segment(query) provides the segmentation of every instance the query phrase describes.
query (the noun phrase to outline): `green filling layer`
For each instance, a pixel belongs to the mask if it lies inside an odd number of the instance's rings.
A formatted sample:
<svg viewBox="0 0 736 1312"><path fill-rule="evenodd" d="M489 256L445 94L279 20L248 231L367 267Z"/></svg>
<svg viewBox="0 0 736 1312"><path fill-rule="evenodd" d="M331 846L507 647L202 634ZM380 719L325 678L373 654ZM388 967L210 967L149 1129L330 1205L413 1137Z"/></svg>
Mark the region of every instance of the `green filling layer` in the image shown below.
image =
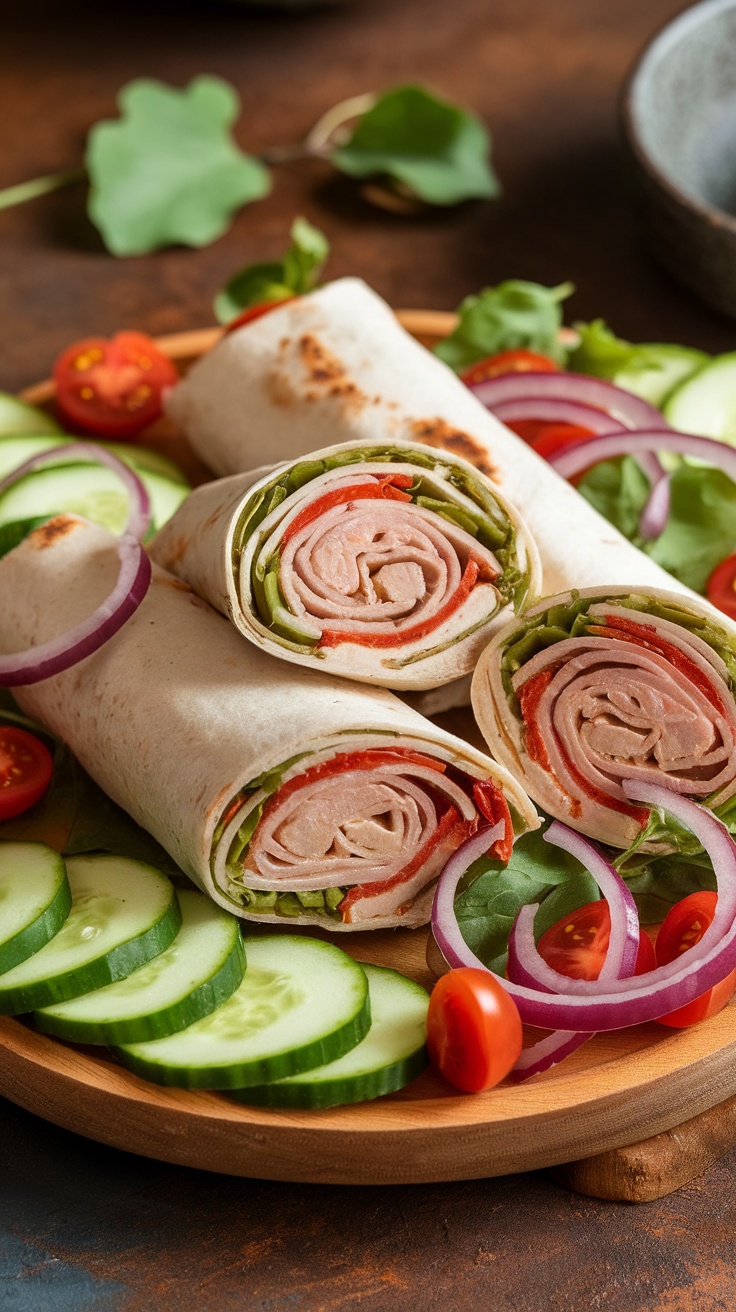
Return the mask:
<svg viewBox="0 0 736 1312"><path fill-rule="evenodd" d="M504 604L512 604L517 611L525 601L529 586L529 570L520 570L517 558L516 530L501 507L472 474L461 469L449 468L447 480L478 507L477 513L437 496L437 489L418 474L408 492L415 504L434 511L467 532L496 556L502 571L495 586ZM262 522L294 492L324 473L355 464L380 463L412 464L432 471L444 463L441 456L433 457L422 452L399 449L361 448L333 455L322 460L301 461L253 496L245 508L234 533L232 563L236 580L245 547ZM258 618L282 644L296 650L315 654L319 638L301 628L297 616L291 617L279 585L280 556L277 551L264 560L256 550L251 569L251 585ZM451 639L433 652L453 644L458 639Z"/></svg>
<svg viewBox="0 0 736 1312"><path fill-rule="evenodd" d="M347 891L346 888L336 886L323 890L278 893L274 891L255 890L245 887L238 890L238 896L244 907L260 912L264 911L282 916L286 918L299 916L306 911L312 914L322 915L331 920L340 920L339 906Z"/></svg>

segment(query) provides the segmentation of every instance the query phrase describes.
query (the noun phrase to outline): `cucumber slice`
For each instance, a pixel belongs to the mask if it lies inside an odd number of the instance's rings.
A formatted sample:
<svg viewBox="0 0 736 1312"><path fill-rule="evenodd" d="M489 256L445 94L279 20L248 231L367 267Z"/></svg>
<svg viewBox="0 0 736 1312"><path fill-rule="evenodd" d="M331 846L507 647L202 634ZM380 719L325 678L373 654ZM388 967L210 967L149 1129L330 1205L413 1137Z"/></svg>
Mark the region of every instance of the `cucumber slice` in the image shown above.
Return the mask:
<svg viewBox="0 0 736 1312"><path fill-rule="evenodd" d="M736 446L736 352L718 356L675 389L669 397L663 408L664 418L675 428L681 431L710 437Z"/></svg>
<svg viewBox="0 0 736 1312"><path fill-rule="evenodd" d="M112 470L99 465L69 462L39 469L28 474L0 495L0 525L61 513L76 513L118 534L122 531L128 515L128 496L120 481ZM154 531L167 521L187 496L189 489L184 485L172 482L148 471L138 470L149 495Z"/></svg>
<svg viewBox="0 0 736 1312"><path fill-rule="evenodd" d="M238 920L198 891L180 889L178 896L182 917L181 929L169 948L124 979L74 999L33 1013L37 1029L70 1041L91 1044L114 1044L140 1042L167 1036L208 1015L229 998L241 982L247 964Z"/></svg>
<svg viewBox="0 0 736 1312"><path fill-rule="evenodd" d="M56 448L61 452L64 446L91 439L71 436L41 435L31 435L3 435L0 429L0 479L36 454ZM156 451L144 446L110 442L95 443L110 451L136 471L154 473L172 482L189 487L184 473L174 461ZM79 456L72 458L75 463L79 463Z"/></svg>
<svg viewBox="0 0 736 1312"><path fill-rule="evenodd" d="M116 1049L122 1062L140 1075L160 1084L194 1088L240 1088L282 1078L323 1064L345 1054L363 1039L370 1026L370 1008L367 979L362 967L334 944L299 936L266 935L246 939L247 967L243 981L232 997L208 1017L167 1038L144 1044L126 1045Z"/></svg>
<svg viewBox="0 0 736 1312"><path fill-rule="evenodd" d="M0 972L9 971L35 954L56 935L68 917L72 903L72 896L63 859L56 851L42 843L24 842L2 842L0 846Z"/></svg>
<svg viewBox="0 0 736 1312"><path fill-rule="evenodd" d="M0 434L57 434L61 432L59 424L46 412L27 403L8 393L0 392Z"/></svg>
<svg viewBox="0 0 736 1312"><path fill-rule="evenodd" d="M66 867L72 894L72 908L67 920L55 937L29 959L0 976L0 1014L19 1014L60 1002L125 977L170 946L182 919L173 886L165 876L150 866L128 858L97 854L67 858Z"/></svg>
<svg viewBox="0 0 736 1312"><path fill-rule="evenodd" d="M324 1066L278 1081L232 1092L233 1097L248 1104L296 1108L323 1108L368 1100L400 1089L420 1074L427 1064L426 1039L426 1020L429 994L419 985L394 970L363 964L368 979L372 1022L367 1036L346 1055Z"/></svg>
<svg viewBox="0 0 736 1312"><path fill-rule="evenodd" d="M654 406L661 407L673 390L707 363L710 358L705 352L672 344L647 344L640 348L639 363L635 354L633 366L620 368L611 379L615 384L640 396Z"/></svg>

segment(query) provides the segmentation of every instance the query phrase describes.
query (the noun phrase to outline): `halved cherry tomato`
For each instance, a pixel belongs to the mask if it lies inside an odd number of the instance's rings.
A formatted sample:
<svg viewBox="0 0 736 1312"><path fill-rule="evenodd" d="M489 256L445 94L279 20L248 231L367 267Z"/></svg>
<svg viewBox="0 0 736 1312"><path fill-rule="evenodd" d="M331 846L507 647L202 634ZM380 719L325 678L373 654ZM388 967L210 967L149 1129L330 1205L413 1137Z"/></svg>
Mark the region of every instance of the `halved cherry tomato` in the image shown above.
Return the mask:
<svg viewBox="0 0 736 1312"><path fill-rule="evenodd" d="M578 445L596 436L594 432L582 426L534 419L527 420L506 421L506 426L510 428L544 458L549 459L567 447Z"/></svg>
<svg viewBox="0 0 736 1312"><path fill-rule="evenodd" d="M538 951L548 965L568 978L590 980L597 980L607 955L610 935L610 910L606 900L602 899L582 906L559 920L542 935L538 944ZM634 974L641 975L655 967L655 950L647 935L643 932L640 936L639 949Z"/></svg>
<svg viewBox="0 0 736 1312"><path fill-rule="evenodd" d="M225 335L267 314L272 310L298 298L293 296L258 303L247 308L226 326Z"/></svg>
<svg viewBox="0 0 736 1312"><path fill-rule="evenodd" d="M522 1047L522 1025L516 1005L499 980L490 972L465 966L451 971L438 980L431 994L427 1019L427 1044L431 1063L449 1083L466 1092L478 1092L495 1086L515 1065Z"/></svg>
<svg viewBox="0 0 736 1312"><path fill-rule="evenodd" d="M26 811L44 795L50 784L53 768L53 760L46 746L32 734L18 727L10 725L0 725L0 820L9 819Z"/></svg>
<svg viewBox="0 0 736 1312"><path fill-rule="evenodd" d="M656 940L656 958L658 967L676 959L698 943L713 920L717 901L717 893L710 891L701 891L689 895L673 906L663 921ZM690 1003L658 1018L658 1023L675 1028L685 1027L714 1015L728 1003L736 990L736 970Z"/></svg>
<svg viewBox="0 0 736 1312"><path fill-rule="evenodd" d="M515 372L560 372L559 366L549 356L523 349L513 349L497 353L476 362L460 374L461 380L468 385L473 385L504 374Z"/></svg>
<svg viewBox="0 0 736 1312"><path fill-rule="evenodd" d="M131 438L161 415L163 389L176 383L179 376L171 360L159 350L151 338L141 332L119 332L110 339L92 337L75 342L63 351L54 364L53 373L57 391L57 403L63 417L70 425L103 437Z"/></svg>
<svg viewBox="0 0 736 1312"><path fill-rule="evenodd" d="M732 619L736 619L736 553L721 562L712 573L707 584L707 596L710 602Z"/></svg>

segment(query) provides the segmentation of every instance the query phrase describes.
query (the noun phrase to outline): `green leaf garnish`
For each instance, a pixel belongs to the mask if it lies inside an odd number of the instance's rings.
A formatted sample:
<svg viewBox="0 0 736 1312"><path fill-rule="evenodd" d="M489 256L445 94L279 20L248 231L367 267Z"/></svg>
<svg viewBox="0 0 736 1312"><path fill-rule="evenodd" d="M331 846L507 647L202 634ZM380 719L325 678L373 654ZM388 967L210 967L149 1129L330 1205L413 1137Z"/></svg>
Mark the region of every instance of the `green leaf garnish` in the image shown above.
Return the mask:
<svg viewBox="0 0 736 1312"><path fill-rule="evenodd" d="M434 348L437 355L454 369L461 370L481 359L510 349L527 349L544 354L560 363L564 362L565 352L559 340L559 331L562 323L561 302L573 293L574 287L570 282L551 288L521 280L508 280L496 286L466 297L458 309L459 324L452 334Z"/></svg>
<svg viewBox="0 0 736 1312"><path fill-rule="evenodd" d="M245 203L264 197L270 189L270 176L260 161L242 152L229 133L239 111L239 99L234 89L221 78L201 75L182 91L150 78L131 82L119 93L120 119L98 123L89 133L86 161L91 183L88 209L109 250L116 255L140 255L173 243L199 247L213 241L227 230L234 212Z"/></svg>
<svg viewBox="0 0 736 1312"><path fill-rule="evenodd" d="M645 399L655 406L661 406L673 390L710 359L704 352L675 344L655 343L633 344L616 336L601 318L588 323L575 323L574 328L579 340L569 355L567 366L571 371L590 374L607 379Z"/></svg>
<svg viewBox="0 0 736 1312"><path fill-rule="evenodd" d="M499 194L500 186L490 164L490 138L481 120L474 115L438 98L420 86L403 86L388 91L361 117L347 142L332 150L329 158L340 171L357 178L381 177L389 179L423 201L437 205L452 205L471 198L489 198Z"/></svg>
<svg viewBox="0 0 736 1312"><path fill-rule="evenodd" d="M214 299L213 308L219 322L228 324L248 307L267 301L276 301L307 293L316 286L329 254L329 242L322 232L312 225L303 217L297 217L291 227L292 244L280 261L253 264L245 267L236 273Z"/></svg>

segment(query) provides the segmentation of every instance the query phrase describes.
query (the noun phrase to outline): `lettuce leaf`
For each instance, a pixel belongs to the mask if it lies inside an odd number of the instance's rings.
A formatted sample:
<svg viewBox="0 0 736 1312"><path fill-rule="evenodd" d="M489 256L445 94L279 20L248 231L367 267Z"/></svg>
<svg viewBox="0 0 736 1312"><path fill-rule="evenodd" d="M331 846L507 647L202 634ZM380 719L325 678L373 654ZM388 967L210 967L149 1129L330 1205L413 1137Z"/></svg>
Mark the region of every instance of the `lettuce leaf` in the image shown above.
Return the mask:
<svg viewBox="0 0 736 1312"><path fill-rule="evenodd" d="M478 360L505 350L524 348L544 354L562 364L566 353L559 340L559 333L562 323L561 302L573 293L574 287L568 282L552 288L522 280L510 280L467 297L458 308L459 322L453 333L434 348L435 353L455 370L462 370Z"/></svg>

